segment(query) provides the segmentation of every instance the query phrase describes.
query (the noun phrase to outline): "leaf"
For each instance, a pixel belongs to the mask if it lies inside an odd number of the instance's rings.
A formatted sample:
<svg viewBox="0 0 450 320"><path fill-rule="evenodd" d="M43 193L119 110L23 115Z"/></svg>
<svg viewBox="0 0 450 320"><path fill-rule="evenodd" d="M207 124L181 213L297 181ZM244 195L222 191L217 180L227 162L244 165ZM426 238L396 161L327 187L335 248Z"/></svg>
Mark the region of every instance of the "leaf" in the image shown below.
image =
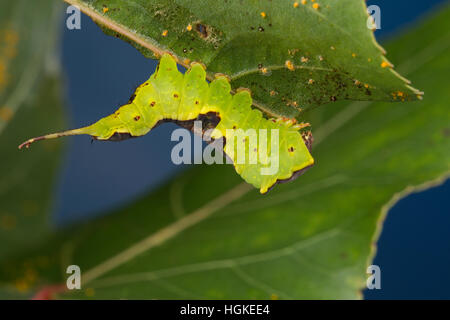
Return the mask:
<svg viewBox="0 0 450 320"><path fill-rule="evenodd" d="M255 105L270 115L275 116L299 117L301 111L336 100L374 100L389 101L416 100L421 93L408 85L408 81L392 70L384 55L384 51L376 42L372 31L367 28L368 16L364 0L323 0L294 7L294 1L234 1L218 2L214 0L191 1L187 0L130 1L120 0L64 0L69 3L76 5L102 27L106 33L122 38L137 48L145 55L151 57L170 51L176 55L180 64L187 66L190 61L199 61L206 64L210 79L214 79L214 73L223 73L231 78L233 88L245 87L251 89ZM314 9L313 5L319 5L318 10ZM399 91L403 95L397 100Z"/></svg>
<svg viewBox="0 0 450 320"><path fill-rule="evenodd" d="M33 284L45 285L65 282L65 268L71 264L80 265L82 272L82 291L59 292L59 298L137 298L154 299L180 298L269 299L359 298L366 279L366 267L374 255L374 244L380 232L380 226L389 208L404 195L441 183L450 175L450 115L448 111L449 92L446 85L447 71L450 65L449 44L450 9L447 5L434 17L415 30L391 43L389 47L395 57L407 61L399 67L429 93L423 101L395 106L388 103L341 103L329 108L316 109L308 115L321 123L315 148L319 161L315 168L293 183L281 185L264 197L241 182L230 166L204 166L195 168L159 190L110 216L85 226L61 232L40 249L20 254L5 263L0 272L3 285L0 292L9 297L17 294L17 283L26 282L26 273L35 272L37 280ZM40 258L48 262L46 266L39 265Z"/></svg>
<svg viewBox="0 0 450 320"><path fill-rule="evenodd" d="M17 146L25 137L47 130L62 127L61 94L58 61L53 55L55 42L58 36L54 32L61 6L49 0L36 2L23 1L5 2L0 3L0 152L1 156L0 165L0 243L0 260L9 255L36 243L51 231L48 218L51 207L51 198L56 170L59 165L60 143L53 143L37 148L33 153L17 151Z"/></svg>

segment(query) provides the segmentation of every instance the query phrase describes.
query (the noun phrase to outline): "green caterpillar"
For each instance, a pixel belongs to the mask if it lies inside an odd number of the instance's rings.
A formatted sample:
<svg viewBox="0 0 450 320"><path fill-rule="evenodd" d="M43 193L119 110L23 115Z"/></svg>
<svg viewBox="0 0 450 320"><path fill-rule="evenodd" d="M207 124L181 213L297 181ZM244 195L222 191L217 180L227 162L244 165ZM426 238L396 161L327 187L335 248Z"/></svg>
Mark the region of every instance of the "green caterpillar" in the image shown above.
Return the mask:
<svg viewBox="0 0 450 320"><path fill-rule="evenodd" d="M232 96L229 80L221 75L209 84L206 80L206 71L200 63L193 63L185 75L178 71L176 62L170 54L163 54L156 71L148 80L138 87L128 103L122 106L114 113L87 127L56 133L30 139L19 146L19 149L39 140L58 138L64 136L87 134L98 140L120 140L124 138L142 136L146 134L161 121L187 122L213 115L219 120L211 135L213 139L224 138L225 144L223 151L233 163L237 172L246 181L265 193L278 182L294 179L307 168L313 165L314 161L309 151L311 139L310 131L302 134L300 130L308 124L295 124L295 120L285 119L266 119L259 110L251 109L252 99L248 90L240 90ZM236 138L243 138L245 159L252 159L253 161L238 161L243 156L238 142L236 147L234 142ZM279 161L276 172L263 173L273 166L273 161ZM254 129L253 136L241 136L235 132L244 132ZM257 147L250 149L254 137L261 143ZM277 160L269 157L275 150L278 155ZM260 142L267 136L267 146Z"/></svg>

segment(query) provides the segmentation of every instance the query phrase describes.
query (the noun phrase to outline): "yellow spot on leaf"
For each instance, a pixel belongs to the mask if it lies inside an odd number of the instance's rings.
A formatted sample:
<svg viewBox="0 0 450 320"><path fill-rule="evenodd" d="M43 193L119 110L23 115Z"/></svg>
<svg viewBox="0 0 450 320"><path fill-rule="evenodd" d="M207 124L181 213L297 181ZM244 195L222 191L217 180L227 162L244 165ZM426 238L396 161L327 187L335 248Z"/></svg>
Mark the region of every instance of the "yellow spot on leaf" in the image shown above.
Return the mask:
<svg viewBox="0 0 450 320"><path fill-rule="evenodd" d="M356 53L352 53L352 57L355 58L357 56Z"/></svg>
<svg viewBox="0 0 450 320"><path fill-rule="evenodd" d="M398 100L396 99L399 98L402 100L400 101L405 101L406 95L405 93L401 91L396 91L398 92L393 92L392 95L394 100Z"/></svg>
<svg viewBox="0 0 450 320"><path fill-rule="evenodd" d="M266 16L267 16L265 12L261 12L260 14L262 18L266 18Z"/></svg>
<svg viewBox="0 0 450 320"><path fill-rule="evenodd" d="M85 289L85 295L88 297L93 297L95 294L95 290L92 288L89 288Z"/></svg>
<svg viewBox="0 0 450 320"><path fill-rule="evenodd" d="M392 67L392 66L389 62L385 61L384 60L381 64L381 67L384 68L388 67Z"/></svg>
<svg viewBox="0 0 450 320"><path fill-rule="evenodd" d="M330 47L331 50L335 50L335 47L333 46Z"/></svg>
<svg viewBox="0 0 450 320"><path fill-rule="evenodd" d="M271 295L270 299L273 300L278 300L279 299L278 295L274 294L271 294Z"/></svg>
<svg viewBox="0 0 450 320"><path fill-rule="evenodd" d="M168 35L168 30L164 30L162 33L162 36L165 37Z"/></svg>
<svg viewBox="0 0 450 320"><path fill-rule="evenodd" d="M24 293L28 291L30 287L26 281L22 279L15 281L14 286L19 292Z"/></svg>
<svg viewBox="0 0 450 320"><path fill-rule="evenodd" d="M8 82L9 78L8 70L8 65L11 59L15 57L17 53L17 45L19 37L16 31L12 29L7 29L0 32L0 49L1 47L0 54L0 92L2 91Z"/></svg>
<svg viewBox="0 0 450 320"><path fill-rule="evenodd" d="M5 106L0 108L0 119L6 122L9 121L12 117L14 113L13 112L13 111L8 107Z"/></svg>
<svg viewBox="0 0 450 320"><path fill-rule="evenodd" d="M290 71L294 71L295 70L294 63L293 65L292 61L288 60L285 62L286 69L287 67Z"/></svg>

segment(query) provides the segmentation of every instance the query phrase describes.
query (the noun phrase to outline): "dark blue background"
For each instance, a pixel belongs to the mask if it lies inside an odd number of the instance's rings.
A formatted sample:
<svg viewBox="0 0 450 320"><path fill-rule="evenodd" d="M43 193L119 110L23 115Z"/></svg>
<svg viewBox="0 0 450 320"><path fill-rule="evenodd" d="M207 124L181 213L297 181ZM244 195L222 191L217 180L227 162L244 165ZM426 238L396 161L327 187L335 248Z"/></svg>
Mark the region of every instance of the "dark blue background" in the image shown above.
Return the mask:
<svg viewBox="0 0 450 320"><path fill-rule="evenodd" d="M91 143L88 137L76 137L69 139L69 146L58 188L58 199L55 205L57 225L67 224L93 217L125 203L158 186L182 169L170 162L170 135L173 125L167 124L159 127L143 138L129 140L119 143ZM403 199L390 211L378 244L378 253L374 262L382 268L382 290L366 290L365 297L369 299L450 298L450 246L450 203L448 199L450 192L450 181L444 185ZM82 16L82 30L71 31L64 28L62 61L66 74L68 111L70 118L70 127L84 126L114 111L120 105L126 102L136 86L146 80L156 67L156 62L145 58L135 49L121 40L104 35L90 19ZM368 5L375 4L381 7L381 30L377 31L377 38L382 41L409 24L413 23L443 0L405 0L368 1Z"/></svg>

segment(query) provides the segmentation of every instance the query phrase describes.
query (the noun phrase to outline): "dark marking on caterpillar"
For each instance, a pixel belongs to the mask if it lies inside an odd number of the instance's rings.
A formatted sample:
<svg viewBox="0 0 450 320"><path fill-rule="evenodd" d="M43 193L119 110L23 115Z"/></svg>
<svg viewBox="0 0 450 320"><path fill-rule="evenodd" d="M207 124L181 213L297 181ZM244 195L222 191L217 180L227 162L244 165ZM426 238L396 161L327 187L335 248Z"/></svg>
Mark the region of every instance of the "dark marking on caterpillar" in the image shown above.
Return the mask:
<svg viewBox="0 0 450 320"><path fill-rule="evenodd" d="M105 140L100 140L96 137L94 135L93 139L96 140L103 141L118 142L126 140L133 138L138 138L134 136L133 136L129 133L124 133L114 132L112 136L109 139Z"/></svg>
<svg viewBox="0 0 450 320"><path fill-rule="evenodd" d="M136 97L136 94L134 94L129 98L128 102L129 104L133 102Z"/></svg>

